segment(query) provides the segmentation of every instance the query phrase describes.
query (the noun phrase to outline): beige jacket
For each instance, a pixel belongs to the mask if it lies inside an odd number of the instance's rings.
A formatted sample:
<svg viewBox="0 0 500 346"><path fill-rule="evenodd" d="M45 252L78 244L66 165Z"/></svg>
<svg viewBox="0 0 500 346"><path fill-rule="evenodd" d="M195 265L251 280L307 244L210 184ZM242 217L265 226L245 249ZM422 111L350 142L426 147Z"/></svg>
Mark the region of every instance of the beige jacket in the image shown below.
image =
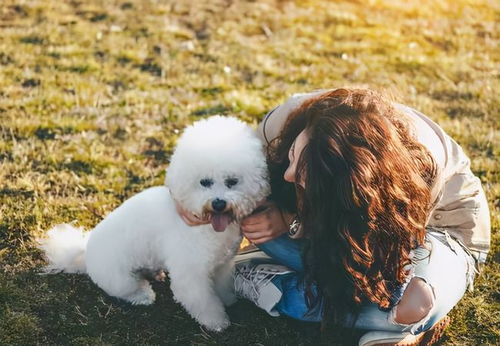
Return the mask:
<svg viewBox="0 0 500 346"><path fill-rule="evenodd" d="M446 231L461 242L469 249L479 262L484 262L490 246L490 218L488 206L480 181L470 170L470 161L458 144L443 131L443 129L423 114L407 106L395 104L396 108L408 116L413 126L413 133L422 144L426 146L435 160L438 167L438 174L432 192L434 201L427 228L435 228ZM325 91L317 91L312 93L295 95L269 113L259 125L259 133L264 143L268 143L279 135L289 114L305 100Z"/></svg>

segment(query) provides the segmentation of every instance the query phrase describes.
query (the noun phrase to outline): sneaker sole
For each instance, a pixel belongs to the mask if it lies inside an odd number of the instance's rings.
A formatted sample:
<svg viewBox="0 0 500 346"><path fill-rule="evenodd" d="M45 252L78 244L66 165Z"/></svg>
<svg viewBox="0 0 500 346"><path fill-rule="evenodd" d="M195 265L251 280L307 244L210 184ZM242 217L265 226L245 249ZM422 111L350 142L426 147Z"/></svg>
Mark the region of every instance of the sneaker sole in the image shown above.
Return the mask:
<svg viewBox="0 0 500 346"><path fill-rule="evenodd" d="M420 340L418 345L421 346L430 345L428 346L433 345L438 342L441 337L443 336L444 332L449 325L451 321L450 316L446 316L440 320L435 326L428 331L423 333L422 339Z"/></svg>
<svg viewBox="0 0 500 346"><path fill-rule="evenodd" d="M405 341L403 340L399 341L395 340L391 342L390 340L386 340L386 342L376 343L369 343L370 346L430 346L435 344L443 335L445 330L449 325L451 321L450 317L445 316L429 330L419 335L411 341Z"/></svg>
<svg viewBox="0 0 500 346"><path fill-rule="evenodd" d="M259 258L260 259L271 259L271 257L266 254L262 251L258 249L256 249L256 250L248 252L237 254L234 259L236 264L251 259Z"/></svg>

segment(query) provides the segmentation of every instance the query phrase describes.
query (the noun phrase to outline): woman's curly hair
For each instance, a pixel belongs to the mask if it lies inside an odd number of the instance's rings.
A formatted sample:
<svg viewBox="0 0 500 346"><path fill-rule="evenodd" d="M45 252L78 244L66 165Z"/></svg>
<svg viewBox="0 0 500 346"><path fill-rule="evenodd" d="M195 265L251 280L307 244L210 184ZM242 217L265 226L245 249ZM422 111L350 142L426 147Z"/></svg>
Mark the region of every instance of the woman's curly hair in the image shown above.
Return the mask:
<svg viewBox="0 0 500 346"><path fill-rule="evenodd" d="M362 302L373 302L383 309L390 306L391 290L404 282L406 275L404 268L410 261L410 250L424 243L425 227L431 204L431 188L436 172L434 161L427 150L413 135L407 118L379 94L373 91L360 89L339 89L326 92L307 100L290 114L282 132L268 147L268 155L274 200L282 207L299 215L308 241L303 256L308 287L307 299L311 308L320 302L311 293L313 284L318 286L321 300L325 302L324 317L339 322L347 312L355 312ZM285 182L282 176L288 165L288 150L302 129L306 131L308 141L300 156L295 181L305 181L305 188Z"/></svg>

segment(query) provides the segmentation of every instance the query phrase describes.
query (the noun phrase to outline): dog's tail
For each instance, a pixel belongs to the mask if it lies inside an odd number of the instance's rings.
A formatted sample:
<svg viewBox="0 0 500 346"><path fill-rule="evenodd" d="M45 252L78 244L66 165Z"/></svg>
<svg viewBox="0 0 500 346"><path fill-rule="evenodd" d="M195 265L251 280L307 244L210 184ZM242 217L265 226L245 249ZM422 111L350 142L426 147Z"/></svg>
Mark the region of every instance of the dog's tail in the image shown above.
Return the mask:
<svg viewBox="0 0 500 346"><path fill-rule="evenodd" d="M48 261L48 265L44 269L45 273L63 272L70 273L86 273L85 256L86 246L90 232L86 232L81 228L77 228L69 224L61 224L56 226L47 232L47 237L42 239L38 239L39 248L43 250Z"/></svg>

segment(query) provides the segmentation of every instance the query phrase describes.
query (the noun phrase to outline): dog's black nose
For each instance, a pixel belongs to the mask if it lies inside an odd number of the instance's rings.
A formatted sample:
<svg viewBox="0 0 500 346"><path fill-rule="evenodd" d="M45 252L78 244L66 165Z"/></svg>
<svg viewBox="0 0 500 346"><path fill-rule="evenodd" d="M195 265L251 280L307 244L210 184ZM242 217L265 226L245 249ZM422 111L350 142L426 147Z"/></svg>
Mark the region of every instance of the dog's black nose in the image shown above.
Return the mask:
<svg viewBox="0 0 500 346"><path fill-rule="evenodd" d="M226 207L226 203L227 204L225 200L223 200L216 198L216 199L212 201L212 207L214 210L215 211L219 212L223 211Z"/></svg>

